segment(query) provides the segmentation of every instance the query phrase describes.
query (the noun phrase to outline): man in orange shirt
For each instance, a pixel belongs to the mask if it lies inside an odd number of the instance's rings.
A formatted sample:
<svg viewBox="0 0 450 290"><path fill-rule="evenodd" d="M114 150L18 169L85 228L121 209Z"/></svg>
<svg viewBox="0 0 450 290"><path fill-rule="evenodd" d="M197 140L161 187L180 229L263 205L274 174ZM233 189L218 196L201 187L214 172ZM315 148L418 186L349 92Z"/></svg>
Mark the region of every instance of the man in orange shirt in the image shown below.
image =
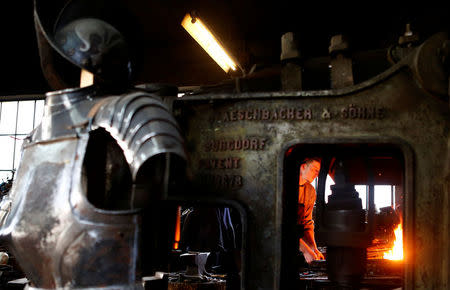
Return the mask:
<svg viewBox="0 0 450 290"><path fill-rule="evenodd" d="M300 166L299 183L298 208L298 224L303 227L303 236L300 237L299 242L299 249L303 254L307 263L310 263L314 260L324 259L323 254L318 249L315 241L314 232L314 223L312 219L313 208L316 198L316 193L314 188L310 183L318 176L320 169L320 164L321 160L318 158L305 158Z"/></svg>

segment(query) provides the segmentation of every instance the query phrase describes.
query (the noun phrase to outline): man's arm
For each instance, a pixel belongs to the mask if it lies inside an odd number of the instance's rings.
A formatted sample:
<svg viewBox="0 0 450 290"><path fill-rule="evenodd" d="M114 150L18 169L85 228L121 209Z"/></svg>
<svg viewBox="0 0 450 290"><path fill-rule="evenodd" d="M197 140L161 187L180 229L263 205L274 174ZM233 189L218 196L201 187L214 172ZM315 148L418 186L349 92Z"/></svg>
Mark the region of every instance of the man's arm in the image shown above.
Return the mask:
<svg viewBox="0 0 450 290"><path fill-rule="evenodd" d="M305 259L308 264L317 259L317 257L315 253L305 242L301 237L299 240L299 246L300 250L303 254L305 258Z"/></svg>
<svg viewBox="0 0 450 290"><path fill-rule="evenodd" d="M311 209L307 209L305 213L305 223L304 234L302 238L300 238L300 249L304 255L307 262L309 263L313 260L325 259L324 258L323 254L318 250L315 242L314 231L314 224L312 220L312 206ZM309 262L308 259L312 259Z"/></svg>
<svg viewBox="0 0 450 290"><path fill-rule="evenodd" d="M316 259L324 259L323 255L318 249L315 241L314 230L314 223L312 219L313 208L316 200L316 194L314 189L312 186L308 186L306 191L305 212L304 234L303 239L306 244L313 250L316 255Z"/></svg>
<svg viewBox="0 0 450 290"><path fill-rule="evenodd" d="M324 259L324 258L323 254L319 251L315 242L314 231L315 230L306 230L302 239L304 240L304 241L311 249L315 254L317 260L319 260Z"/></svg>

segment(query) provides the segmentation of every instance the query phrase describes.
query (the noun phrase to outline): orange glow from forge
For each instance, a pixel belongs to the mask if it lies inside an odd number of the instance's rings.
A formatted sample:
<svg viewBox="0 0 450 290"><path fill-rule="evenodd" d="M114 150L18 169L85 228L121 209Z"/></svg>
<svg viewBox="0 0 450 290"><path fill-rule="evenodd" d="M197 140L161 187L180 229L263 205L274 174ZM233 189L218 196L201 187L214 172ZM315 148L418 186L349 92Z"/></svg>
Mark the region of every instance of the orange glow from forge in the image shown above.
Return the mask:
<svg viewBox="0 0 450 290"><path fill-rule="evenodd" d="M173 246L173 250L178 250L179 246L181 230L181 206L178 206L177 208L175 225L175 229Z"/></svg>
<svg viewBox="0 0 450 290"><path fill-rule="evenodd" d="M402 225L401 222L395 230L394 229L395 239L393 248L386 252L385 252L383 257L384 259L395 260L403 260L403 238Z"/></svg>

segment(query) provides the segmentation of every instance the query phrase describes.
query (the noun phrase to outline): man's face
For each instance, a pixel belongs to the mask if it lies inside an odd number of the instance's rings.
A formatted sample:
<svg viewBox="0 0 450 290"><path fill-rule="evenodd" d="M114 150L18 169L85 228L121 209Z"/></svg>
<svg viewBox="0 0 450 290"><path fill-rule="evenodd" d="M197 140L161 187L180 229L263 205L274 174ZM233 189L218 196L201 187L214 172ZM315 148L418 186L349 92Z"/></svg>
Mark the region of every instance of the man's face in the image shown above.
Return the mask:
<svg viewBox="0 0 450 290"><path fill-rule="evenodd" d="M302 164L301 167L301 177L309 183L310 183L319 175L320 167L320 163L316 161L313 161L307 164Z"/></svg>

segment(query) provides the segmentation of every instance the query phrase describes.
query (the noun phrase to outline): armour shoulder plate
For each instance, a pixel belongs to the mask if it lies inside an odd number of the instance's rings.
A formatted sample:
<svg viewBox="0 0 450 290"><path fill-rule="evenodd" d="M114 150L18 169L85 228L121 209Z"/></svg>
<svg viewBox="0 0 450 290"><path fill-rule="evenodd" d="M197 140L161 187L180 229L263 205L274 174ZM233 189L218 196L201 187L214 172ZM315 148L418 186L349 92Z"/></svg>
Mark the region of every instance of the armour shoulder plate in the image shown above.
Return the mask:
<svg viewBox="0 0 450 290"><path fill-rule="evenodd" d="M123 150L130 167L134 179L137 175L139 169L144 162L157 155L163 153L170 153L175 154L185 160L186 156L183 139L176 121L170 112L169 109L158 96L138 91L121 97L115 96L107 98L101 103L93 118L92 125L92 129L103 128L109 132Z"/></svg>

